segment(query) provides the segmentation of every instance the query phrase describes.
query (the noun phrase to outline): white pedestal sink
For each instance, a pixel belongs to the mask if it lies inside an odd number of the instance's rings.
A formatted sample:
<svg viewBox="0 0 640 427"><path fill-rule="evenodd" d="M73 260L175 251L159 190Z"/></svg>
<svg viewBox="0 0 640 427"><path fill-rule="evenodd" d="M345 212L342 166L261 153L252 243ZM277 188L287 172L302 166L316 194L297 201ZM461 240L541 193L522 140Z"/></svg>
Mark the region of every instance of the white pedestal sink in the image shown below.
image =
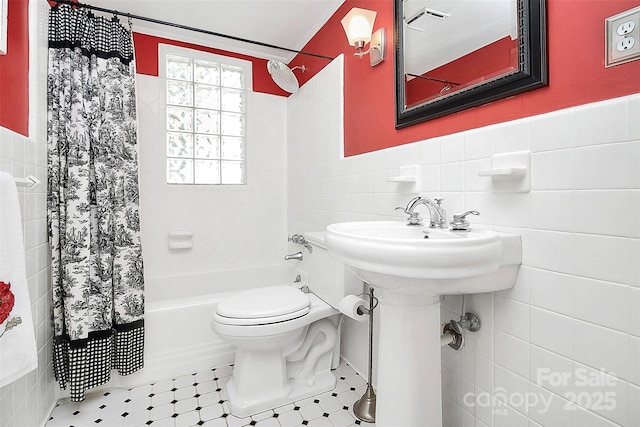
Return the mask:
<svg viewBox="0 0 640 427"><path fill-rule="evenodd" d="M366 221L331 224L326 228L325 239L329 252L340 261L351 268L359 278L379 289L380 309L380 322L378 359L376 425L381 427L400 426L428 426L438 427L442 426L440 359L440 308L439 295L450 294L492 292L513 287L521 260L521 243L518 235L479 229L458 232L407 225L400 221Z"/></svg>

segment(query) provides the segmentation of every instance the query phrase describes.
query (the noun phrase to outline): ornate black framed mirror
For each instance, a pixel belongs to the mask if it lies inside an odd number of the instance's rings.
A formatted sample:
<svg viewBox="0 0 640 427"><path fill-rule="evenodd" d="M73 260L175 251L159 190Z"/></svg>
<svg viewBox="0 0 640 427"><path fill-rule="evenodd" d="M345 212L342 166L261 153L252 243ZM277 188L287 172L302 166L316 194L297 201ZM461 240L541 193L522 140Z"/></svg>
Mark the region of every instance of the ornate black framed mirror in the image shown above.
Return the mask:
<svg viewBox="0 0 640 427"><path fill-rule="evenodd" d="M394 11L396 38L395 67L396 103L396 128L402 128L547 85L547 64L545 0L394 0Z"/></svg>

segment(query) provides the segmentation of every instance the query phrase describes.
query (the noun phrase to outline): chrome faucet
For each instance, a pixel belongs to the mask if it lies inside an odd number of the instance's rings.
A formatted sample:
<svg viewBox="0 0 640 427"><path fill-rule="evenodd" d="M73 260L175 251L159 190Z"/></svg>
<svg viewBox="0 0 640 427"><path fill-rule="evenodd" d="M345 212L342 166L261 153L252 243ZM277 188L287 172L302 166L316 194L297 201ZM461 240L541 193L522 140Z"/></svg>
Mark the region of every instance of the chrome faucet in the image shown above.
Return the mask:
<svg viewBox="0 0 640 427"><path fill-rule="evenodd" d="M415 210L419 205L424 204L429 209L430 215L430 221L429 228L447 228L448 226L446 218L446 214L441 204L444 199L440 198L436 198L435 201L425 197L418 196L409 201L406 207L397 207L396 210L402 210L409 215L408 221L408 225L421 225L422 219L417 211Z"/></svg>
<svg viewBox="0 0 640 427"><path fill-rule="evenodd" d="M302 261L303 259L303 254L300 250L299 252L292 254L285 255L284 260L288 261L289 260L295 260Z"/></svg>
<svg viewBox="0 0 640 427"><path fill-rule="evenodd" d="M288 237L288 242L292 242L303 246L310 252L308 253L312 253L313 249L312 245L308 243L303 235L299 234L294 234Z"/></svg>

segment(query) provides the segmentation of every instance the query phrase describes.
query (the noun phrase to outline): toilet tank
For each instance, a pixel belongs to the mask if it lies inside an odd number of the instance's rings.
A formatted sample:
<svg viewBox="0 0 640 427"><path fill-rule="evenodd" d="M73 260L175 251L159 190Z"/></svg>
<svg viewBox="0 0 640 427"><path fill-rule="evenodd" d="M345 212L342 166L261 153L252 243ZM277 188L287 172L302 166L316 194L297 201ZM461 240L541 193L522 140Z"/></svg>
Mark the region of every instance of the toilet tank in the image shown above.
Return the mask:
<svg viewBox="0 0 640 427"><path fill-rule="evenodd" d="M308 253L305 250L301 268L307 273L308 279L308 285L311 291L333 307L338 308L340 300L345 296L352 294L357 295L363 293L363 284L362 280L358 278L344 265L333 258L329 253L326 246L324 238L325 232L308 232L304 234L305 239L313 246L313 253Z"/></svg>

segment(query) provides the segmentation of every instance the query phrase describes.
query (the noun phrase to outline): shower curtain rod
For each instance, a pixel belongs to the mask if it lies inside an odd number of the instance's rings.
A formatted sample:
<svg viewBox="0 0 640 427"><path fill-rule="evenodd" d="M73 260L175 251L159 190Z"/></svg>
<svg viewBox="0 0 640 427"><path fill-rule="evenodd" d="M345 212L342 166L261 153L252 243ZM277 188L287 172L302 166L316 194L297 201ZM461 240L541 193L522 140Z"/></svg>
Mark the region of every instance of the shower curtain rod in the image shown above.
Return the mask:
<svg viewBox="0 0 640 427"><path fill-rule="evenodd" d="M198 28L156 19L105 8L84 3L81 3L70 0L53 0L59 4L64 4L107 13L115 15L153 23L191 31L233 40L276 49L329 60L334 60L335 58L318 54L297 50L257 41L215 32Z"/></svg>
<svg viewBox="0 0 640 427"><path fill-rule="evenodd" d="M434 81L442 83L447 84L458 86L462 84L454 82L453 82L435 78L428 77L426 76L408 73L407 74L407 75L413 77L427 80Z"/></svg>

